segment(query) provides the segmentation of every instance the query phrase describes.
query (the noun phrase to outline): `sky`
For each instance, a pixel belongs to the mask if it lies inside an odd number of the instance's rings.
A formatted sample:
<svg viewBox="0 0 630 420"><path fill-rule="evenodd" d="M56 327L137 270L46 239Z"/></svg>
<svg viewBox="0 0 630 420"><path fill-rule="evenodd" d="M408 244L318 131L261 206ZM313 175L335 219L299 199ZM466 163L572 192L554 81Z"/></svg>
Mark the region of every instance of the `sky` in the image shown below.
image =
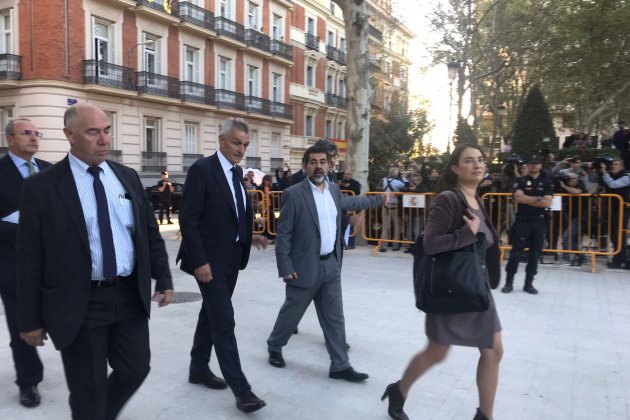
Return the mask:
<svg viewBox="0 0 630 420"><path fill-rule="evenodd" d="M454 115L451 119L449 131L449 111L453 116L456 112L455 105L449 106L449 81L446 65L430 67L431 59L427 50L427 45L433 41L439 40L439 34L430 32L429 16L440 0L393 0L394 14L400 17L407 27L415 33L416 37L410 44L410 57L412 64L409 73L410 104L412 108L419 106L419 98L428 101L427 107L429 120L434 124L434 128L425 139L425 143L430 143L441 151L446 149L449 133L455 129L455 120Z"/></svg>

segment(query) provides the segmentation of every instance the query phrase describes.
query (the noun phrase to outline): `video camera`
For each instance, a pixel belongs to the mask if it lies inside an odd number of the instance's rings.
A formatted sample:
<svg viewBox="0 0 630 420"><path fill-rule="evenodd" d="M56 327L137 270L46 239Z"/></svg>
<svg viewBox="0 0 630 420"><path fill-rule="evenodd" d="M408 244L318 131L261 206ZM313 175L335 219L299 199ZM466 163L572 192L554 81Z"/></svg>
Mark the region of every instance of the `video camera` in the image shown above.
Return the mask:
<svg viewBox="0 0 630 420"><path fill-rule="evenodd" d="M509 164L513 164L519 167L524 165L525 161L520 155L516 154L512 154L504 161Z"/></svg>
<svg viewBox="0 0 630 420"><path fill-rule="evenodd" d="M599 171L602 166L602 165L607 168L609 168L612 164L614 160L615 159L607 155L603 155L595 158L592 164L593 168Z"/></svg>

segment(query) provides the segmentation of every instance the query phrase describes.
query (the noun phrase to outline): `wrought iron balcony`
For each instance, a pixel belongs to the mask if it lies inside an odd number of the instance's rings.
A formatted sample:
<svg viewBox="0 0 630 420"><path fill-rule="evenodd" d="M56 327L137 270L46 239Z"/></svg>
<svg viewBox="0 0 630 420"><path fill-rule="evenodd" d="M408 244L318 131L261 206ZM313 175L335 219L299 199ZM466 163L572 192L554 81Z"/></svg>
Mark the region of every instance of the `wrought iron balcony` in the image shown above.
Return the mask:
<svg viewBox="0 0 630 420"><path fill-rule="evenodd" d="M270 52L270 38L265 34L254 29L245 29L245 41L247 45L257 48L264 51Z"/></svg>
<svg viewBox="0 0 630 420"><path fill-rule="evenodd" d="M167 156L166 152L157 152L141 151L142 161L142 171L147 172L161 172L166 170L167 166L166 164L167 160Z"/></svg>
<svg viewBox="0 0 630 420"><path fill-rule="evenodd" d="M173 0L137 0L137 5L147 7L161 12L173 16L178 16L178 2Z"/></svg>
<svg viewBox="0 0 630 420"><path fill-rule="evenodd" d="M286 59L293 61L293 56L292 52L293 52L292 46L283 42L279 40L271 40L271 53L279 56Z"/></svg>
<svg viewBox="0 0 630 420"><path fill-rule="evenodd" d="M180 98L183 100L207 104L212 105L214 104L214 87L187 81L180 81Z"/></svg>
<svg viewBox="0 0 630 420"><path fill-rule="evenodd" d="M378 41L382 42L383 38L382 32L371 25L369 25L368 28L368 35L373 37L377 39Z"/></svg>
<svg viewBox="0 0 630 420"><path fill-rule="evenodd" d="M346 65L346 53L332 46L328 45L327 46L327 58L331 60L333 60L342 65Z"/></svg>
<svg viewBox="0 0 630 420"><path fill-rule="evenodd" d="M287 119L292 119L292 109L291 105L286 104L278 102L271 102L270 107L270 115Z"/></svg>
<svg viewBox="0 0 630 420"><path fill-rule="evenodd" d="M120 150L109 150L108 155L108 160L118 163L122 164L122 151Z"/></svg>
<svg viewBox="0 0 630 420"><path fill-rule="evenodd" d="M223 35L233 39L241 42L245 42L245 31L243 25L240 24L224 17L220 16L214 18L214 28L218 35Z"/></svg>
<svg viewBox="0 0 630 420"><path fill-rule="evenodd" d="M245 99L244 103L246 112L253 112L266 115L270 115L270 104L269 100L253 96L245 96Z"/></svg>
<svg viewBox="0 0 630 420"><path fill-rule="evenodd" d="M83 60L83 66L84 70L83 77L84 84L94 84L122 89L132 90L136 90L136 74L133 69L97 60Z"/></svg>
<svg viewBox="0 0 630 420"><path fill-rule="evenodd" d="M189 2L179 2L179 16L182 21L189 22L193 24L209 30L214 30L214 14L210 11Z"/></svg>
<svg viewBox="0 0 630 420"><path fill-rule="evenodd" d="M221 89L215 89L215 105L220 107L224 107L241 110L245 110L244 103L244 94L235 92L229 90Z"/></svg>
<svg viewBox="0 0 630 420"><path fill-rule="evenodd" d="M183 156L183 171L187 171L196 161L204 157L204 155L202 154L188 154L184 153Z"/></svg>
<svg viewBox="0 0 630 420"><path fill-rule="evenodd" d="M305 33L305 44L307 48L313 50L318 51L319 49L319 41L320 41L319 37L309 33Z"/></svg>
<svg viewBox="0 0 630 420"><path fill-rule="evenodd" d="M180 98L180 91L179 80L166 76L158 74L146 72L137 72L137 91L139 92L174 98Z"/></svg>
<svg viewBox="0 0 630 420"><path fill-rule="evenodd" d="M330 93L326 93L326 104L334 106L340 108L346 108L347 104L346 103L346 98Z"/></svg>
<svg viewBox="0 0 630 420"><path fill-rule="evenodd" d="M21 56L17 55L9 54L0 54L0 80L21 80Z"/></svg>

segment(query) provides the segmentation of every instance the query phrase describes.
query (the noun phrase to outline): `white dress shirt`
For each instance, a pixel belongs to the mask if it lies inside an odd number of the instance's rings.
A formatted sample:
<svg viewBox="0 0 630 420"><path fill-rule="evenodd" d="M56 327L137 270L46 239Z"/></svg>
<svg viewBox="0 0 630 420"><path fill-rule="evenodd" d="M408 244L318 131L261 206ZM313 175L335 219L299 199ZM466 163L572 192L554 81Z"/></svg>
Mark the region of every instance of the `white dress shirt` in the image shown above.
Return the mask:
<svg viewBox="0 0 630 420"><path fill-rule="evenodd" d="M236 165L231 164L219 150L217 154L225 176L229 187L231 191L234 202L235 209L238 209L238 204L236 198L234 187L232 180L233 173L231 169L236 167ZM246 200L247 198L239 180L240 189L245 207L244 211L246 211ZM240 239L237 233L235 241L237 241ZM238 210L237 212L237 219L238 217Z"/></svg>
<svg viewBox="0 0 630 420"><path fill-rule="evenodd" d="M320 230L320 255L323 256L329 254L334 251L337 232L337 208L330 192L328 181L324 181L324 189L323 191L309 180L316 206Z"/></svg>
<svg viewBox="0 0 630 420"><path fill-rule="evenodd" d="M8 154L19 171L23 178L27 178L30 174L28 166L27 161L9 151ZM40 170L34 157L30 161L33 165L36 173L40 171Z"/></svg>

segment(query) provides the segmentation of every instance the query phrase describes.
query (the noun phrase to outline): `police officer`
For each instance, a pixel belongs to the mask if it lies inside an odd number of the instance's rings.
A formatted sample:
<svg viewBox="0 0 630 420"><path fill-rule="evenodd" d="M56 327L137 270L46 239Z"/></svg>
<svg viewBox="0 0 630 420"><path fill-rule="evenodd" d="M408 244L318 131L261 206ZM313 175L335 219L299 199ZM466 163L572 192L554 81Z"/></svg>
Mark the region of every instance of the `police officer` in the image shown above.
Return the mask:
<svg viewBox="0 0 630 420"><path fill-rule="evenodd" d="M516 273L523 249L529 246L529 257L526 269L526 277L523 291L532 294L538 294L537 289L533 287L533 281L536 274L539 256L543 246L546 229L546 209L551 206L553 195L553 189L550 180L546 177L541 175L542 159L539 155L534 155L527 161L528 175L518 179L514 193L514 200L518 205L516 220L512 228L510 237L512 248L506 268L507 277L505 286L501 290L504 294L513 291L513 280Z"/></svg>
<svg viewBox="0 0 630 420"><path fill-rule="evenodd" d="M621 196L625 203L630 202L630 175L624 169L624 165L621 159L617 158L612 161L609 172L604 165L600 165L600 171L602 176L602 180L607 194L616 194ZM622 216L622 222L619 226L619 213L620 209L616 201L613 201L611 211L611 238L615 250L618 246L618 234L619 230L627 226L630 213L621 208ZM612 261L608 264L608 268L623 268L630 269L630 261L628 261L626 255L627 249L625 232L622 229L621 242L621 250L617 255L613 256ZM621 266L625 261L625 267Z"/></svg>

